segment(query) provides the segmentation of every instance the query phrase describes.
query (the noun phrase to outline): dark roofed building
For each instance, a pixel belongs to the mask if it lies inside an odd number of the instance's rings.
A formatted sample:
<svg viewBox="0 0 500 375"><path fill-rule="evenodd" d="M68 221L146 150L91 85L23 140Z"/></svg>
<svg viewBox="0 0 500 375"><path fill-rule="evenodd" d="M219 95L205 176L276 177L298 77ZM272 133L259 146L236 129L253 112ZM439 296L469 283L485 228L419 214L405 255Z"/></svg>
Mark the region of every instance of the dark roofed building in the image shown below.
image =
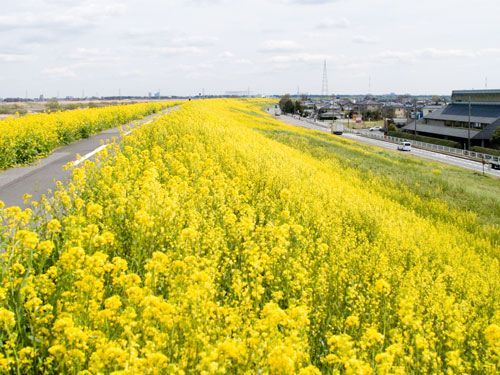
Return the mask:
<svg viewBox="0 0 500 375"><path fill-rule="evenodd" d="M452 95L451 100L456 103L468 103L470 99L471 103L479 103L483 104L492 103L500 104L500 90L495 89L493 90L456 90L452 91Z"/></svg>
<svg viewBox="0 0 500 375"><path fill-rule="evenodd" d="M404 126L403 130L409 132L414 132L416 127L417 134L453 140L467 145L470 136L471 141L471 145L476 145L487 146L495 130L500 127L500 90L462 90L452 92L452 103L433 112L428 114L422 119Z"/></svg>

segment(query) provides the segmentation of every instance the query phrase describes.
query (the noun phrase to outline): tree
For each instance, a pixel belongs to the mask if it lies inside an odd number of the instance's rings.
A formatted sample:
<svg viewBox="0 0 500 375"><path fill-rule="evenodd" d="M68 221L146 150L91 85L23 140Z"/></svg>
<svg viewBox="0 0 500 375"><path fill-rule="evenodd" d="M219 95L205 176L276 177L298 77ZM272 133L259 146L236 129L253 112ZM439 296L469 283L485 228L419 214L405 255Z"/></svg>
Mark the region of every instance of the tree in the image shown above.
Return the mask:
<svg viewBox="0 0 500 375"><path fill-rule="evenodd" d="M80 106L80 105L76 103L70 103L66 105L63 108L66 110L74 110L81 107Z"/></svg>
<svg viewBox="0 0 500 375"><path fill-rule="evenodd" d="M299 114L303 116L304 106L302 102L303 101L298 100L296 100L294 104L294 112Z"/></svg>
<svg viewBox="0 0 500 375"><path fill-rule="evenodd" d="M496 145L500 145L500 127L498 127L493 133L491 140L491 144L492 143Z"/></svg>
<svg viewBox="0 0 500 375"><path fill-rule="evenodd" d="M397 131L397 128L393 119L391 118L390 117L387 121L387 131L391 132L393 131Z"/></svg>
<svg viewBox="0 0 500 375"><path fill-rule="evenodd" d="M294 103L293 103L292 99L289 98L284 104L282 111L285 113L294 113L295 107Z"/></svg>
<svg viewBox="0 0 500 375"><path fill-rule="evenodd" d="M48 101L45 106L46 106L47 109L51 111L56 111L60 109L59 102L57 100L53 99L49 100Z"/></svg>
<svg viewBox="0 0 500 375"><path fill-rule="evenodd" d="M290 100L291 100L290 94L286 94L281 97L279 102L279 106L282 112L285 112L285 103Z"/></svg>
<svg viewBox="0 0 500 375"><path fill-rule="evenodd" d="M433 101L435 105L438 105L441 99L439 95L433 95L432 97L432 101Z"/></svg>
<svg viewBox="0 0 500 375"><path fill-rule="evenodd" d="M395 117L395 109L392 107L383 107L382 112L383 110L383 116L387 118L391 118L391 119Z"/></svg>

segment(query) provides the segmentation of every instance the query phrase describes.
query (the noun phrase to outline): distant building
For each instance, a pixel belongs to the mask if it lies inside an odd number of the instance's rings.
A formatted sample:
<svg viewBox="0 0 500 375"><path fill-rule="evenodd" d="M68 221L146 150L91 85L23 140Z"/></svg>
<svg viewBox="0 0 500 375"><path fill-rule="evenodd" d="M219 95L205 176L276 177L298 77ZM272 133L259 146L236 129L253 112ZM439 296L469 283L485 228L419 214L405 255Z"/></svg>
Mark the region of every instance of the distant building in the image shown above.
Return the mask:
<svg viewBox="0 0 500 375"><path fill-rule="evenodd" d="M373 112L377 111L381 109L383 105L383 103L375 101L375 100L368 99L366 100L360 101L356 103L356 106L359 113L363 114L367 112Z"/></svg>
<svg viewBox="0 0 500 375"><path fill-rule="evenodd" d="M441 109L444 107L441 105L428 105L422 108L422 113L424 117L431 113L432 113L437 110Z"/></svg>
<svg viewBox="0 0 500 375"><path fill-rule="evenodd" d="M331 102L327 102L322 104L318 109L318 118L322 120L340 118L344 115L343 114L341 110L341 106L335 101Z"/></svg>
<svg viewBox="0 0 500 375"><path fill-rule="evenodd" d="M405 119L406 117L406 112L405 107L403 104L394 102L389 102L384 104L384 115L387 115L391 117L396 118Z"/></svg>
<svg viewBox="0 0 500 375"><path fill-rule="evenodd" d="M412 133L416 130L417 134L456 141L466 145L470 136L471 145L489 146L493 134L496 129L500 127L500 90L457 90L452 92L451 102L452 103L428 113L416 123L413 121L404 127L403 130Z"/></svg>

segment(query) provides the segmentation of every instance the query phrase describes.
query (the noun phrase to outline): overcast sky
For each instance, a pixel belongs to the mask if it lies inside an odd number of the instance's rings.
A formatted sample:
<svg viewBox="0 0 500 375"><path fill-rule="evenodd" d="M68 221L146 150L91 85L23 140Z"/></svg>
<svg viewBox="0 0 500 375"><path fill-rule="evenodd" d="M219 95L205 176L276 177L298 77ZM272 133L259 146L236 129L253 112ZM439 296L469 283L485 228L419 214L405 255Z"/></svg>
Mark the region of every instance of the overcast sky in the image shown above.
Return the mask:
<svg viewBox="0 0 500 375"><path fill-rule="evenodd" d="M117 95L143 95L160 90L162 95L196 95L204 90L205 94L223 94L227 91L247 91L264 94L303 93L321 93L324 59L327 63L329 92L340 94L374 93L450 94L453 89L481 89L486 87L500 90L500 3L496 0L459 1L455 0L426 0L412 1L398 0L170 0L20 0L2 2L0 17L0 97L46 96Z"/></svg>

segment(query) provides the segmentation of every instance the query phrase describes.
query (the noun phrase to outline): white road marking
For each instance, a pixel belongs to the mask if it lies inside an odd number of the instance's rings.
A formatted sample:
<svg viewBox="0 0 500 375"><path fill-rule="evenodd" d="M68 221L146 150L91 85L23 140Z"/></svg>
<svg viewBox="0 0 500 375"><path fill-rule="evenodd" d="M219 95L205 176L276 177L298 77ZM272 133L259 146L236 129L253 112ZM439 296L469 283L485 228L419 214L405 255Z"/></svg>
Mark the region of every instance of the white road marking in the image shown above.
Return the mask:
<svg viewBox="0 0 500 375"><path fill-rule="evenodd" d="M101 151L105 148L107 147L106 143L105 145L102 145L93 151L89 153L88 153L78 160L75 161L74 164L75 167L79 165L81 163L93 156L95 154Z"/></svg>
<svg viewBox="0 0 500 375"><path fill-rule="evenodd" d="M141 126L146 125L152 122L154 120L151 120L141 124L137 124L137 126L122 134L125 136L127 136L131 134L137 127Z"/></svg>
<svg viewBox="0 0 500 375"><path fill-rule="evenodd" d="M80 164L102 150L108 146L107 144L104 145L102 145L93 151L88 153L78 160L76 160L73 164L74 168ZM137 128L134 128L122 134L125 136L130 135L132 131L136 129ZM150 120L142 124L137 125L139 126L146 125L152 122L154 120Z"/></svg>

